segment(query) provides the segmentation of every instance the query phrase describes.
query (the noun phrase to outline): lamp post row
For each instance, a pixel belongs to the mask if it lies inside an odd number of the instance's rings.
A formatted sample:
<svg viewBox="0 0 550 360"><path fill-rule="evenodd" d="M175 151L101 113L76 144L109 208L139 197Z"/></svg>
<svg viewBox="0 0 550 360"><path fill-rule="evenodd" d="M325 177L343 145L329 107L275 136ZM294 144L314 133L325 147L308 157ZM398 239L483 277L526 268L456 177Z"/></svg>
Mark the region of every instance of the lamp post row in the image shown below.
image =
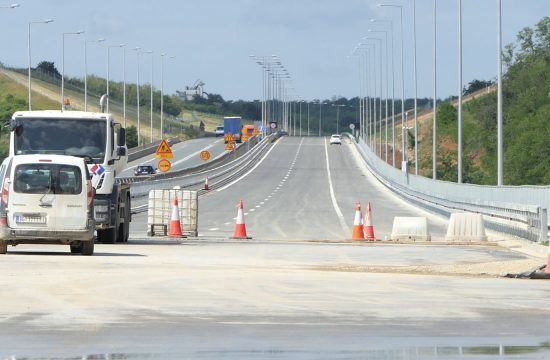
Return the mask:
<svg viewBox="0 0 550 360"><path fill-rule="evenodd" d="M367 49L360 43L352 52L351 56L361 56L359 64L360 83L359 116L361 130L360 135L373 147L373 127L375 130L377 77L374 75L374 98L372 102L375 108L373 112L369 95L368 76L369 59ZM502 0L496 0L497 18L497 186L503 186L503 136L502 111ZM457 0L458 8L458 112L457 130L458 134L457 155L457 182L461 184L463 180L462 143L462 89L463 85L462 70L462 0ZM432 178L437 180L437 0L433 0L433 101ZM418 121L417 98L416 19L416 0L412 0L413 22L414 112L414 124L415 150L414 154L415 168L415 174L418 175ZM409 128L405 122L404 95L404 50L403 5L381 3L379 7L399 8L401 41L401 117L402 129ZM392 166L396 167L395 160L395 112L395 88L393 25L392 20L378 19L370 19L371 22L386 22L390 24L391 43L392 91L392 144L393 150ZM386 132L385 136L386 140L385 159L388 163L388 94L389 88L388 65L386 65ZM389 63L387 30L375 30L369 29L369 32L380 32L385 33L386 62ZM382 86L380 86L380 138L382 142L381 110L382 102ZM402 135L402 142L403 156L407 153L404 135ZM406 170L407 158L403 158L402 168ZM362 69L361 61L365 61L365 72L361 75ZM380 41L380 54L382 51L382 39L375 39ZM382 82L382 64L380 70L380 79ZM367 50L363 55L357 50ZM382 154L381 146L378 153ZM366 80L363 86L363 76ZM372 38L362 38L364 39L375 40ZM376 52L376 45L372 51Z"/></svg>
<svg viewBox="0 0 550 360"><path fill-rule="evenodd" d="M32 111L32 76L31 72L32 68L31 45L31 26L34 24L47 24L53 22L53 19L45 19L47 20L32 21L28 23L28 110ZM65 51L65 36L70 35L79 35L84 33L83 29L75 32L66 32L62 33L62 51L61 96L61 111L66 107L65 97L64 75ZM84 83L84 111L88 111L88 91L87 80L88 76L87 67L87 46L91 43L100 43L105 41L104 37L94 40L84 40L84 66L85 70ZM107 99L106 108L109 112L109 97L110 93L109 89L110 79L110 48L125 48L127 44L119 44L117 45L111 45L107 46L107 76L106 87ZM165 53L161 53L161 113L160 136L162 139L164 135L163 124L163 101L164 79L164 59ZM126 90L125 67L125 50L123 50L123 112L124 126L126 126ZM151 66L151 125L150 141L153 142L153 78L154 64L152 59ZM138 51L137 78L137 96L138 144L140 139L139 96L139 53ZM18 3L6 6L0 6L0 8L14 8L19 7ZM143 53L153 54L152 50ZM169 56L169 59L174 59L174 56ZM139 47L133 50L140 49Z"/></svg>

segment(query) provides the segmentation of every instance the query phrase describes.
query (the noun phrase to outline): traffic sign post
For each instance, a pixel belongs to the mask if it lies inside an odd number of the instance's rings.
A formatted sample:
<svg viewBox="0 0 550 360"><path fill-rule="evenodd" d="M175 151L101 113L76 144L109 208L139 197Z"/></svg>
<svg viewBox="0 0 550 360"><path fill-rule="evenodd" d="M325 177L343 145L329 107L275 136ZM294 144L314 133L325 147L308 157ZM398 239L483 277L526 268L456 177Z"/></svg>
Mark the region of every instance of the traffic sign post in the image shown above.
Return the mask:
<svg viewBox="0 0 550 360"><path fill-rule="evenodd" d="M167 142L163 139L158 146L155 154L156 158L167 159L171 159L173 158L173 154Z"/></svg>
<svg viewBox="0 0 550 360"><path fill-rule="evenodd" d="M158 163L158 169L162 172L168 172L171 168L171 164L169 160L165 159L161 159Z"/></svg>
<svg viewBox="0 0 550 360"><path fill-rule="evenodd" d="M204 150L200 152L200 159L204 161L208 161L209 160L211 155L210 154L207 150Z"/></svg>

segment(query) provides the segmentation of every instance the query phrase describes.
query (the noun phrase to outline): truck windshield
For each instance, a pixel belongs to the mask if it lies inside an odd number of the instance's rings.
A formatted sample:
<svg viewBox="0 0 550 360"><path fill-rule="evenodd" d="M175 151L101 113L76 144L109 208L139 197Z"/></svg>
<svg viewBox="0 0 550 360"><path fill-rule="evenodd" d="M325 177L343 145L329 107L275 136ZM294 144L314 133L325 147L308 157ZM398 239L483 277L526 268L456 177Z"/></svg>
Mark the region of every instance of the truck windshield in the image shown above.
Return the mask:
<svg viewBox="0 0 550 360"><path fill-rule="evenodd" d="M15 154L58 154L78 156L89 156L97 162L102 163L105 155L106 147L106 123L104 120L80 119L64 119L46 118L42 119L34 118L18 118L18 122L22 125L22 131L16 132L15 134L14 150Z"/></svg>

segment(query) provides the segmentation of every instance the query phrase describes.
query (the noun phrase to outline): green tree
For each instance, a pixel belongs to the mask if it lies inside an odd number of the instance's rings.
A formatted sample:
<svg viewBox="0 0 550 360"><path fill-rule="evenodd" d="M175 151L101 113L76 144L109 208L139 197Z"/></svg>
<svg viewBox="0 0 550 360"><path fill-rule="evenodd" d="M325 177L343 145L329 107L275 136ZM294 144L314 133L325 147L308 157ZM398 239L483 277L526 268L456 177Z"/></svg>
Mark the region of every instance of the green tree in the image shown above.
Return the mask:
<svg viewBox="0 0 550 360"><path fill-rule="evenodd" d="M41 71L53 77L61 79L60 78L62 77L58 70L57 69L54 64L54 62L44 61L42 61L37 65L36 70L37 70Z"/></svg>
<svg viewBox="0 0 550 360"><path fill-rule="evenodd" d="M137 146L138 144L137 128L133 125L126 128L126 143L128 148L132 148Z"/></svg>
<svg viewBox="0 0 550 360"><path fill-rule="evenodd" d="M439 124L447 126L455 122L458 116L456 108L451 104L447 102L446 102L439 105L437 110L437 114L438 126Z"/></svg>

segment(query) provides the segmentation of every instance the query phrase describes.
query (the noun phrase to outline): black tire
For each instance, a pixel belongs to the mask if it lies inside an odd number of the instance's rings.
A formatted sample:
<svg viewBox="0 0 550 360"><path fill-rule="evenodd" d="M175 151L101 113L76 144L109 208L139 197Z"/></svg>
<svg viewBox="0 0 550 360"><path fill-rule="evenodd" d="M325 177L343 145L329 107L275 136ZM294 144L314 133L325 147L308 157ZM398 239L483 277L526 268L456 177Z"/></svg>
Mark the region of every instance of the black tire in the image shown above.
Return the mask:
<svg viewBox="0 0 550 360"><path fill-rule="evenodd" d="M8 247L7 241L0 241L0 254L6 254L7 252L7 245Z"/></svg>
<svg viewBox="0 0 550 360"><path fill-rule="evenodd" d="M109 228L107 229L103 229L97 230L97 238L99 242L106 244L114 244L116 240L116 237L117 233L116 228Z"/></svg>
<svg viewBox="0 0 550 360"><path fill-rule="evenodd" d="M78 254L82 252L82 247L83 247L81 242L77 242L79 243L71 244L70 246L70 250L72 254Z"/></svg>
<svg viewBox="0 0 550 360"><path fill-rule="evenodd" d="M120 223L118 227L117 242L127 242L129 237L129 230L131 215L130 213L131 209L131 204L129 196L126 199L124 207L124 212L125 210L123 217L124 221Z"/></svg>
<svg viewBox="0 0 550 360"><path fill-rule="evenodd" d="M85 241L81 243L81 254L85 256L89 256L93 255L94 251L94 241L92 240L88 241Z"/></svg>

